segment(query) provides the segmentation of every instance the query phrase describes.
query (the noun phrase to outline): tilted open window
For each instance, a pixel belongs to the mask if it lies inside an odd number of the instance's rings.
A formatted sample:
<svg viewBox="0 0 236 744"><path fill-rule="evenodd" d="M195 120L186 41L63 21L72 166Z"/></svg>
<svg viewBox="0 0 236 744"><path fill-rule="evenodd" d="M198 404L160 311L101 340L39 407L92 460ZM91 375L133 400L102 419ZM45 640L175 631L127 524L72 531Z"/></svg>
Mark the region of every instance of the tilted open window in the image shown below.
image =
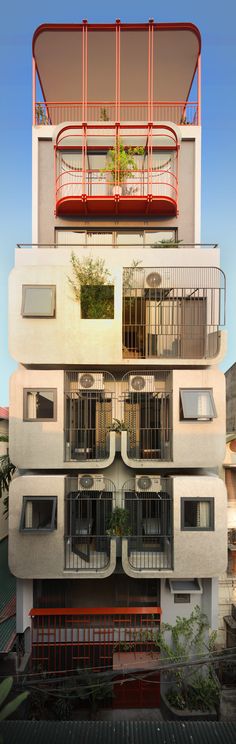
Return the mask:
<svg viewBox="0 0 236 744"><path fill-rule="evenodd" d="M213 393L211 389L199 388L200 389L180 389L180 419L201 420L210 420L217 416L213 397Z"/></svg>
<svg viewBox="0 0 236 744"><path fill-rule="evenodd" d="M56 285L23 285L22 290L22 317L55 318L56 300Z"/></svg>
<svg viewBox="0 0 236 744"><path fill-rule="evenodd" d="M20 531L29 532L46 532L53 531L57 526L57 513L56 515L57 500L56 496L47 497L23 496L23 502L20 525Z"/></svg>

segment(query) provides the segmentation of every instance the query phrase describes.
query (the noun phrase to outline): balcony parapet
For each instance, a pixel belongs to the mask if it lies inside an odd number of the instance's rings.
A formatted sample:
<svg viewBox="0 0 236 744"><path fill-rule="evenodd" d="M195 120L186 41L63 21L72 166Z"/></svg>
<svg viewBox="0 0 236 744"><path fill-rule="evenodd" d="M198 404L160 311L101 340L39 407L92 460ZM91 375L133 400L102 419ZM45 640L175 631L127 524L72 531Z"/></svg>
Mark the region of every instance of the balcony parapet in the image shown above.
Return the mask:
<svg viewBox="0 0 236 744"><path fill-rule="evenodd" d="M117 122L117 106L116 102L111 102L103 101L88 103L85 106L82 101L61 102L53 101L37 101L35 104L33 124L37 126L58 125L65 122L74 123L83 122L105 124L109 122L113 123ZM182 101L155 101L152 105L152 115L151 120L155 122L170 121L179 126L195 126L200 124L199 115L199 107L198 102L194 101L190 102ZM137 122L142 123L150 121L150 102L146 101L129 102L120 102L119 117L120 123L130 122L134 123Z"/></svg>
<svg viewBox="0 0 236 744"><path fill-rule="evenodd" d="M170 240L172 241L163 241L159 243L147 242L142 247L143 250L150 250L151 249L156 251L161 250L176 250L180 251L181 249L192 250L217 249L219 244L197 243L189 243L177 242ZM34 251L35 249L40 250L76 250L77 246L80 250L88 248L89 243L78 243L78 247L75 243L33 243L29 244L21 243L16 243L16 250L21 250ZM109 253L111 249L126 251L133 249L140 249L140 243L125 244L117 245L112 241L109 245L104 243L104 246L100 243L93 242L90 247L96 249L105 250Z"/></svg>

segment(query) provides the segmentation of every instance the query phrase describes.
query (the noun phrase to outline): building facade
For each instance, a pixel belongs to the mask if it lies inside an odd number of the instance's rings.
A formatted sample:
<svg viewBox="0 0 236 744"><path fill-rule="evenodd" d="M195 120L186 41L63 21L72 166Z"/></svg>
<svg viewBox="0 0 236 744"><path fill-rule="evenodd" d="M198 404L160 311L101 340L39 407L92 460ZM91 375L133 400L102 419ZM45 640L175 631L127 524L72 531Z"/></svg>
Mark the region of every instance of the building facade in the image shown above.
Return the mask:
<svg viewBox="0 0 236 744"><path fill-rule="evenodd" d="M208 616L212 628L218 625L218 576L225 570L227 558L225 485L218 474L225 447L225 409L224 376L217 367L225 352L224 310L225 284L217 245L200 245L201 108L201 41L198 29L191 24L158 24L151 20L143 24L111 24L45 25L36 30L33 41L33 224L32 246L18 245L10 283L10 349L19 366L11 378L10 456L21 472L10 487L10 569L17 577L17 630L30 636L33 664L52 669L78 665L114 667L117 650L150 652L151 648L143 631L163 621L174 622L176 615L189 615L197 603Z"/></svg>

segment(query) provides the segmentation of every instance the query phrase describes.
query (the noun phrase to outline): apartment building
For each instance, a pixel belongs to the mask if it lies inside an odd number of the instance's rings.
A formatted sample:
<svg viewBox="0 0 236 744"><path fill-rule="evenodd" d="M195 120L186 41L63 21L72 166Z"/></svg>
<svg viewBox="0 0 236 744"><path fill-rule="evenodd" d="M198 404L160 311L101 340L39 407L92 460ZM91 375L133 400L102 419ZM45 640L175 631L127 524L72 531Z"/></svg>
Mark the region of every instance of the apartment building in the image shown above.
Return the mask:
<svg viewBox="0 0 236 744"><path fill-rule="evenodd" d="M226 490L217 470L225 454L225 409L224 376L217 366L225 352L224 310L225 304L225 281L217 245L202 245L200 236L201 156L201 41L198 29L190 23L170 24L124 24L118 20L112 24L46 24L36 30L33 40L33 219L32 245L18 245L10 281L10 350L19 365L11 380L10 456L21 472L10 487L10 568L17 578L17 629L27 640L34 668L65 669L80 666L116 668L118 652L149 654L153 649L146 631L163 621L174 622L177 615L189 615L197 603L207 613L211 627L218 627L218 576L225 570L227 559Z"/></svg>

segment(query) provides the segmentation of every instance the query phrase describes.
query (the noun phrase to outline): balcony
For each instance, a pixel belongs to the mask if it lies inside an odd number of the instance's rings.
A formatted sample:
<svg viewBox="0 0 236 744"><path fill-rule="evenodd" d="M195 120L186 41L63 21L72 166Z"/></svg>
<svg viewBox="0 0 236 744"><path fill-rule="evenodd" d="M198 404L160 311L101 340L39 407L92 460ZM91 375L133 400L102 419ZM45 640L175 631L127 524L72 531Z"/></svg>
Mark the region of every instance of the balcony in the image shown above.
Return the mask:
<svg viewBox="0 0 236 744"><path fill-rule="evenodd" d="M138 370L124 374L122 379L123 393L124 419L127 430L127 457L133 460L145 460L164 461L171 461L172 457L172 375L166 371L152 373L148 370Z"/></svg>
<svg viewBox="0 0 236 744"><path fill-rule="evenodd" d="M96 128L92 126L75 126L65 127L59 132L56 142L56 214L61 216L74 215L112 216L121 215L137 216L144 213L151 216L160 215L176 215L178 199L177 162L179 135L175 127L157 125L154 127L134 126L118 127L110 125L103 126L98 124Z"/></svg>
<svg viewBox="0 0 236 744"><path fill-rule="evenodd" d="M173 506L169 480L164 478L142 475L128 481L123 488L125 507L129 513L130 525L130 534L127 539L127 556L123 551L123 564L125 570L126 560L130 568L135 571L148 571L146 572L169 570L173 569Z"/></svg>
<svg viewBox="0 0 236 744"><path fill-rule="evenodd" d="M79 477L76 490L67 492L66 501L65 562L65 570L82 574L91 571L92 573L101 572L109 566L111 558L111 542L116 543L116 558L124 555L121 543L127 540L127 547L128 563L133 570L158 571L172 569L173 533L172 499L167 490L168 479L152 479L146 476L140 479L143 483L143 490L135 491L136 482L134 478L124 485L121 495L115 491L114 484L107 478L100 476L98 482L97 477L83 475ZM68 480L69 486L76 486L76 478Z"/></svg>
<svg viewBox="0 0 236 744"><path fill-rule="evenodd" d="M70 370L65 373L65 460L69 462L76 461L81 462L107 460L110 454L110 428L112 423L115 392L115 380L110 372L81 372Z"/></svg>
<svg viewBox="0 0 236 744"><path fill-rule="evenodd" d="M220 269L213 267L159 267L138 268L130 266L123 271L123 358L141 358L152 359L164 358L192 359L215 358L219 352L220 346L219 328L225 323L225 275Z"/></svg>

